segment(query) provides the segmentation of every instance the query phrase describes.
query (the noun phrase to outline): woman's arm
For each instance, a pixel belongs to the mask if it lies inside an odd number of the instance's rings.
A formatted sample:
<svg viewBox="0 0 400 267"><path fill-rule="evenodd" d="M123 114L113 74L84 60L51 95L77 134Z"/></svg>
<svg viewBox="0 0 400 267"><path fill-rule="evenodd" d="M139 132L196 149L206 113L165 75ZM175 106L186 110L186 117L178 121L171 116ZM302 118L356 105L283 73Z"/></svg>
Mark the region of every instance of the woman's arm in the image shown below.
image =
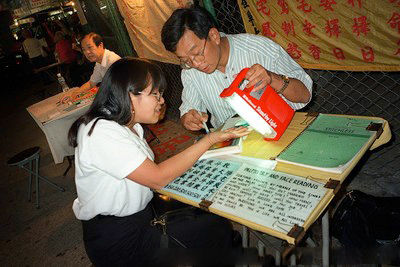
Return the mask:
<svg viewBox="0 0 400 267"><path fill-rule="evenodd" d="M181 175L194 165L201 155L209 149L209 147L218 142L246 135L250 132L246 128L242 127L238 128L234 128L223 131L214 132L209 134L188 148L174 156L158 164L148 159L147 159L137 168L126 177L138 183L153 189L160 189Z"/></svg>

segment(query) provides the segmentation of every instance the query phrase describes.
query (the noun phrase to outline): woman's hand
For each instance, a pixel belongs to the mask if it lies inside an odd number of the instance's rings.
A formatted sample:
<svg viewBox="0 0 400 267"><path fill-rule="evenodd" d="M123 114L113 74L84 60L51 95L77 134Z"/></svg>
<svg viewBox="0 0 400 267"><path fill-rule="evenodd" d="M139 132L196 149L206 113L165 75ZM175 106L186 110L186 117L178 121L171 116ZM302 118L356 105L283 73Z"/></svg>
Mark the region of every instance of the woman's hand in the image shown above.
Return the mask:
<svg viewBox="0 0 400 267"><path fill-rule="evenodd" d="M248 135L251 131L246 127L241 126L239 127L235 127L222 131L218 131L210 133L206 136L209 141L211 146L219 142L222 142L227 140L244 136Z"/></svg>

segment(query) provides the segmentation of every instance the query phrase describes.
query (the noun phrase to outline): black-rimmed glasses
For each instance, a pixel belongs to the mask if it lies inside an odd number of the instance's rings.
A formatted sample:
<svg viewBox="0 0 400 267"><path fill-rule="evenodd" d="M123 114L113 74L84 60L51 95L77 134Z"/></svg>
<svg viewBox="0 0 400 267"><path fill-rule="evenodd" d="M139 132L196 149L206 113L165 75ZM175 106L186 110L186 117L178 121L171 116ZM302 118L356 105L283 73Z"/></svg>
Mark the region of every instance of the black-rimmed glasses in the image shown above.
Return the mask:
<svg viewBox="0 0 400 267"><path fill-rule="evenodd" d="M199 63L203 61L204 61L205 57L205 55L204 55L207 42L208 38L206 38L202 49L200 52L195 55L187 56L190 58L186 59L180 59L180 66L184 69L190 69L193 67L193 63L195 62Z"/></svg>

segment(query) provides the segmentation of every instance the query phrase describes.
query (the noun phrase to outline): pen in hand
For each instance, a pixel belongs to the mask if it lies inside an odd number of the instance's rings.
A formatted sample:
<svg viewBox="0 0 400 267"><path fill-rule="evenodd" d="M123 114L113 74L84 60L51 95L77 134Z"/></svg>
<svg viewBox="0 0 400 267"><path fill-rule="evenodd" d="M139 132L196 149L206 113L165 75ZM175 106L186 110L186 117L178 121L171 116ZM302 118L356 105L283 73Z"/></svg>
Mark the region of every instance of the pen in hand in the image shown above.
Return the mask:
<svg viewBox="0 0 400 267"><path fill-rule="evenodd" d="M208 135L209 131L210 132L208 127L206 123L206 121L205 123L202 119L202 123L203 127ZM198 110L198 114L202 117L202 113L199 111Z"/></svg>

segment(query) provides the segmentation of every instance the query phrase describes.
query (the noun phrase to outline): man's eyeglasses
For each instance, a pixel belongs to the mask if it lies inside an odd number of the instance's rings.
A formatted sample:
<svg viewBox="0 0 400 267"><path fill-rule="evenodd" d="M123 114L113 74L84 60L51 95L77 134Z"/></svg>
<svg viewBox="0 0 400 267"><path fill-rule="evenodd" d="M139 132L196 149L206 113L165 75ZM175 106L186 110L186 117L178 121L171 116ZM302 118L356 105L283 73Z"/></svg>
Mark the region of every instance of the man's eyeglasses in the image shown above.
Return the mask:
<svg viewBox="0 0 400 267"><path fill-rule="evenodd" d="M180 66L184 69L190 69L193 67L193 63L195 62L199 63L203 62L205 58L204 54L208 38L206 38L204 43L203 48L200 52L195 55L187 56L190 58L186 59L180 59Z"/></svg>
<svg viewBox="0 0 400 267"><path fill-rule="evenodd" d="M160 100L163 94L163 92L162 92L156 91L158 92L153 92L149 94L147 94L144 92L139 92L139 94L151 96L154 96L155 97L157 101L161 101Z"/></svg>

